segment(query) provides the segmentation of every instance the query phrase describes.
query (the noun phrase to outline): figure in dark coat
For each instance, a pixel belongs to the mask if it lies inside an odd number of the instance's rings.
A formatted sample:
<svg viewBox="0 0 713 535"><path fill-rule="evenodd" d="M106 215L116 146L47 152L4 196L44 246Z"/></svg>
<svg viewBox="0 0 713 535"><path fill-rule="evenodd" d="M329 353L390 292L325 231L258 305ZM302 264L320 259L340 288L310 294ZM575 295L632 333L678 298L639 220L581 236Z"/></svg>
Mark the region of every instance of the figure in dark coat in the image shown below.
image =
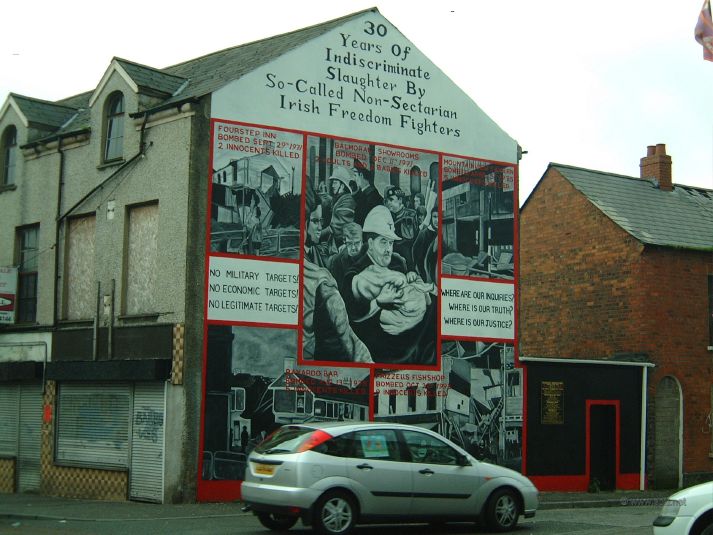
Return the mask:
<svg viewBox="0 0 713 535"><path fill-rule="evenodd" d="M356 161L353 170L359 190L353 194L355 204L355 208L354 221L363 227L364 222L369 212L375 207L383 204L383 199L381 195L375 187L370 179L370 173L360 162Z"/></svg>
<svg viewBox="0 0 713 535"><path fill-rule="evenodd" d="M393 251L393 244L400 239L394 232L394 224L388 209L382 205L373 209L365 220L364 234L367 244L367 250L346 273L339 285L353 330L368 348L374 362L379 363L409 365L436 365L436 333L435 300L431 298L435 291L435 286L423 283L416 273L407 271L405 260Z"/></svg>

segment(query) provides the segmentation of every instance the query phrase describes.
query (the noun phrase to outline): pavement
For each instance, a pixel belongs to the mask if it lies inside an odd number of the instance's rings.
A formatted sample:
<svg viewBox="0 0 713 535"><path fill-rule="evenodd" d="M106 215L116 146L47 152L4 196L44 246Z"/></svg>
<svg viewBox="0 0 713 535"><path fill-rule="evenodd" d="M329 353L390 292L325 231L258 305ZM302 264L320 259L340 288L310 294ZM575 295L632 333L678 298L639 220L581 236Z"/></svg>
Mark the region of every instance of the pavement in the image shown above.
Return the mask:
<svg viewBox="0 0 713 535"><path fill-rule="evenodd" d="M172 519L190 519L250 515L241 511L242 502L216 503L155 504L128 501L118 502L64 498L33 494L0 494L0 518L11 519L79 520ZM660 506L674 490L652 491L623 491L590 493L540 492L540 510L553 509L628 506Z"/></svg>

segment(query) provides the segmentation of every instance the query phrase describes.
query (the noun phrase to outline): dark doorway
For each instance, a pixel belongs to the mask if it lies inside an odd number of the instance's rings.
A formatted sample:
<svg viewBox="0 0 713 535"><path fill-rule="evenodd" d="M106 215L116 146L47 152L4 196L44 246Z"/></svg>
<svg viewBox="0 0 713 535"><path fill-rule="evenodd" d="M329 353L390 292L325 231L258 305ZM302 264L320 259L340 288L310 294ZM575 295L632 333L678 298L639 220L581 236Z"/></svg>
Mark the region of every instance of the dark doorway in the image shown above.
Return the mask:
<svg viewBox="0 0 713 535"><path fill-rule="evenodd" d="M673 489L680 487L680 480L679 476L681 467L680 447L681 441L681 390L678 381L672 377L668 376L662 379L658 385L655 397L655 429L654 452L654 484L656 489Z"/></svg>
<svg viewBox="0 0 713 535"><path fill-rule="evenodd" d="M457 227L456 238L457 242L456 247L457 251L466 256L478 256L479 250L478 229L478 225L477 221L462 221L458 220L456 223Z"/></svg>
<svg viewBox="0 0 713 535"><path fill-rule="evenodd" d="M616 407L612 405L591 405L590 410L590 478L589 485L592 490L614 490L616 485Z"/></svg>

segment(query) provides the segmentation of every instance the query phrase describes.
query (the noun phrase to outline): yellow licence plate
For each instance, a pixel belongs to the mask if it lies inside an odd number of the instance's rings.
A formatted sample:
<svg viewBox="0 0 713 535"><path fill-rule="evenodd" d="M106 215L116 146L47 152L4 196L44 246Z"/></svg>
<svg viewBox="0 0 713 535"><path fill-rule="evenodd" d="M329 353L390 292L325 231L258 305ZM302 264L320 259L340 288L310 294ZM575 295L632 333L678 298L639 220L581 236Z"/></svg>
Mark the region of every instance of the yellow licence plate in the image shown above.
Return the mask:
<svg viewBox="0 0 713 535"><path fill-rule="evenodd" d="M273 475L275 471L276 467L275 465L270 465L266 464L256 463L255 466L255 473L262 475Z"/></svg>

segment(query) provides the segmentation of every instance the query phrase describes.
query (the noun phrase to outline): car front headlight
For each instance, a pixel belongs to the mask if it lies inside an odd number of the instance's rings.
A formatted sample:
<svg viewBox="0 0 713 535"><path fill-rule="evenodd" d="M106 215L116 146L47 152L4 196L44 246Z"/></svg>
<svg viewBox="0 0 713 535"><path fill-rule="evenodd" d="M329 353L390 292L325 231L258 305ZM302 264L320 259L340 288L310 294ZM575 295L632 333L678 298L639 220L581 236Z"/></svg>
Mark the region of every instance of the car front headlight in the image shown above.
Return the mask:
<svg viewBox="0 0 713 535"><path fill-rule="evenodd" d="M678 515L683 504L682 500L676 500L668 499L662 508L660 515L654 520L654 526L664 527L670 525Z"/></svg>
<svg viewBox="0 0 713 535"><path fill-rule="evenodd" d="M679 500L667 500L662 508L661 512L661 516L668 516L673 517L677 517L682 505Z"/></svg>

